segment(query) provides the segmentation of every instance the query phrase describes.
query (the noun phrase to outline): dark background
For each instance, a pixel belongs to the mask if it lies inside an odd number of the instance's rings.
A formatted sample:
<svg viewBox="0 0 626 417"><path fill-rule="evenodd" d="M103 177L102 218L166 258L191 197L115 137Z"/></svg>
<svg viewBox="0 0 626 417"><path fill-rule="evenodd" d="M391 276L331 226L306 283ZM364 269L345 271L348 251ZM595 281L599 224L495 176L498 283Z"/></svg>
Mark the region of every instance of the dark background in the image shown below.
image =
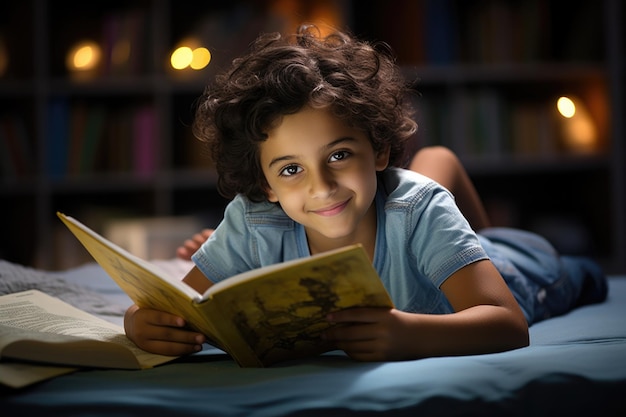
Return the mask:
<svg viewBox="0 0 626 417"><path fill-rule="evenodd" d="M46 269L64 268L89 260L62 227L54 212L61 210L100 231L113 219L191 216L207 226L216 225L226 202L215 191L215 174L190 130L193 104L207 83L262 31L291 31L303 21L345 29L373 42L384 41L392 47L409 81L414 83L419 130L413 149L438 143L453 148L464 161L497 225L520 227L541 232L565 252L593 255L612 273L626 273L624 106L624 6L620 0L586 1L535 0L301 1L112 1L25 0L2 2L0 13L0 258ZM561 129L563 121L555 112L555 100L562 95L576 96L585 104L598 133L596 142L586 152L573 151ZM173 48L190 35L212 51L212 61L206 69L175 72L167 64ZM84 80L67 70L64 60L71 47L84 38L99 42L105 54L99 67ZM125 39L132 45L129 59L116 66L108 51ZM149 127L140 135L135 127L144 114ZM139 155L153 164L140 169Z"/></svg>

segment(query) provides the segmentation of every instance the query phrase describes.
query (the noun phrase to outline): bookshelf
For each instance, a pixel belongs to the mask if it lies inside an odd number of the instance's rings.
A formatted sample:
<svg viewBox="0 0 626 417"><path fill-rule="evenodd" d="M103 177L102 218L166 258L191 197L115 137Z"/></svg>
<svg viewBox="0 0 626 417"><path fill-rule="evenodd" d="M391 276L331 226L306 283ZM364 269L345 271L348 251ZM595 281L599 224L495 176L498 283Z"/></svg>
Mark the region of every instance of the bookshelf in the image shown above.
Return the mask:
<svg viewBox="0 0 626 417"><path fill-rule="evenodd" d="M603 261L609 271L624 271L626 254L624 220L626 187L623 163L626 159L623 122L624 108L624 8L621 2L610 0L594 3L578 0L569 2L532 0L521 2L498 0L467 2L452 0L425 0L414 2L372 2L369 8L358 8L354 17L355 31L374 39L383 39L393 46L409 80L413 81L418 95L415 99L420 127L416 147L437 143L452 148L463 160L479 191L495 224L534 230L549 238L559 248L566 252L592 254ZM556 103L560 96L574 97L587 115L574 123L557 114Z"/></svg>
<svg viewBox="0 0 626 417"><path fill-rule="evenodd" d="M57 210L74 215L98 229L110 218L178 216L198 216L208 224L215 224L226 202L215 191L215 175L191 134L192 105L208 81L262 31L291 29L301 20L320 20L347 29L364 38L386 41L393 47L408 79L414 81L420 128L415 145L444 144L460 154L498 224L536 229L571 250L592 252L612 271L626 271L626 183L624 137L624 8L620 0L581 1L435 0L285 2L240 0L222 4L161 0L79 2L67 0L30 0L0 4L0 197L4 222L0 246L0 258L48 269L66 267L55 262L66 252L78 250L59 240ZM596 130L594 142L582 151L569 144L554 110L555 99L566 93L586 103ZM205 42L212 52L212 61L204 70L175 72L166 64L173 47L192 34ZM102 48L102 64L88 74L77 75L67 70L66 55L82 39L94 39ZM127 40L133 53L124 55L123 40Z"/></svg>

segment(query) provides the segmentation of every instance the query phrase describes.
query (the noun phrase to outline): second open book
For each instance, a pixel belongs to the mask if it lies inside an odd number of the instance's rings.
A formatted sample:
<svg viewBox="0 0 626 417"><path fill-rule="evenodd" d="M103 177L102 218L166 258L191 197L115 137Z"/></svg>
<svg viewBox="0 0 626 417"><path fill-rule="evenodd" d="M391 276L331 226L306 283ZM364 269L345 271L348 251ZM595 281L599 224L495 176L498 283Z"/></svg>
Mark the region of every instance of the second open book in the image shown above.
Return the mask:
<svg viewBox="0 0 626 417"><path fill-rule="evenodd" d="M230 354L239 365L245 367L267 366L277 362L319 354L334 349L331 345L323 341L319 335L331 325L326 318L330 312L353 307L377 307L392 308L393 304L362 246L354 245L312 256L252 270L225 280L210 287L205 294L200 294L181 281L179 277L169 277L152 264L129 253L71 217L58 213L60 218L100 265L137 305L162 310L185 318L190 325L210 338L214 344Z"/></svg>

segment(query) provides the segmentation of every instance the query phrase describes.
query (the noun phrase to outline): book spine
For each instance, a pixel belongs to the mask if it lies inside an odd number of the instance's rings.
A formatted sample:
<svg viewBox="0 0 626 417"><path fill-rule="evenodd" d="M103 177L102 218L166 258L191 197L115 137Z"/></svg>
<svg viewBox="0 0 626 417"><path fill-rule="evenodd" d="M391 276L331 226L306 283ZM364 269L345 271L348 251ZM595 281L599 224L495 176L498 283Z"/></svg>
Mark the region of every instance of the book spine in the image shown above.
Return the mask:
<svg viewBox="0 0 626 417"><path fill-rule="evenodd" d="M82 146L84 146L85 135L86 113L87 115L86 105L82 102L78 102L73 105L71 109L69 134L68 155L68 175L75 176L80 173Z"/></svg>
<svg viewBox="0 0 626 417"><path fill-rule="evenodd" d="M48 109L48 124L46 146L46 164L45 171L51 179L58 179L64 177L67 171L68 149L68 139L69 112L67 99L58 97L51 100Z"/></svg>
<svg viewBox="0 0 626 417"><path fill-rule="evenodd" d="M149 178L153 176L157 168L156 164L158 152L158 142L156 136L154 110L150 107L142 107L137 110L134 116L133 125L133 149L134 169L137 176L141 178Z"/></svg>
<svg viewBox="0 0 626 417"><path fill-rule="evenodd" d="M425 16L426 35L425 46L427 63L441 65L450 64L457 60L458 37L455 30L456 26L454 5L452 0L426 0L425 10L426 18Z"/></svg>
<svg viewBox="0 0 626 417"><path fill-rule="evenodd" d="M81 165L80 170L81 174L89 173L95 171L96 156L97 156L104 133L105 120L106 116L106 109L100 105L96 105L90 109L87 117L82 151L80 154Z"/></svg>

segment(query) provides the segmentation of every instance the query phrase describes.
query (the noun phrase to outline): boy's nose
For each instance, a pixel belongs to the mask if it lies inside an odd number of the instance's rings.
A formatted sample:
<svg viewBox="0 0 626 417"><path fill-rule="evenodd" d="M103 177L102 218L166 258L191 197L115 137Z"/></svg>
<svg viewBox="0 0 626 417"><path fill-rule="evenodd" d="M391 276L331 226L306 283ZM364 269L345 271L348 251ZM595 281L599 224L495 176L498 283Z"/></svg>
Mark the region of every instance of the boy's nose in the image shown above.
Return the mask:
<svg viewBox="0 0 626 417"><path fill-rule="evenodd" d="M321 169L314 172L310 172L309 179L309 185L310 195L315 198L326 198L334 193L334 191L336 188L336 182L334 176L327 170Z"/></svg>

